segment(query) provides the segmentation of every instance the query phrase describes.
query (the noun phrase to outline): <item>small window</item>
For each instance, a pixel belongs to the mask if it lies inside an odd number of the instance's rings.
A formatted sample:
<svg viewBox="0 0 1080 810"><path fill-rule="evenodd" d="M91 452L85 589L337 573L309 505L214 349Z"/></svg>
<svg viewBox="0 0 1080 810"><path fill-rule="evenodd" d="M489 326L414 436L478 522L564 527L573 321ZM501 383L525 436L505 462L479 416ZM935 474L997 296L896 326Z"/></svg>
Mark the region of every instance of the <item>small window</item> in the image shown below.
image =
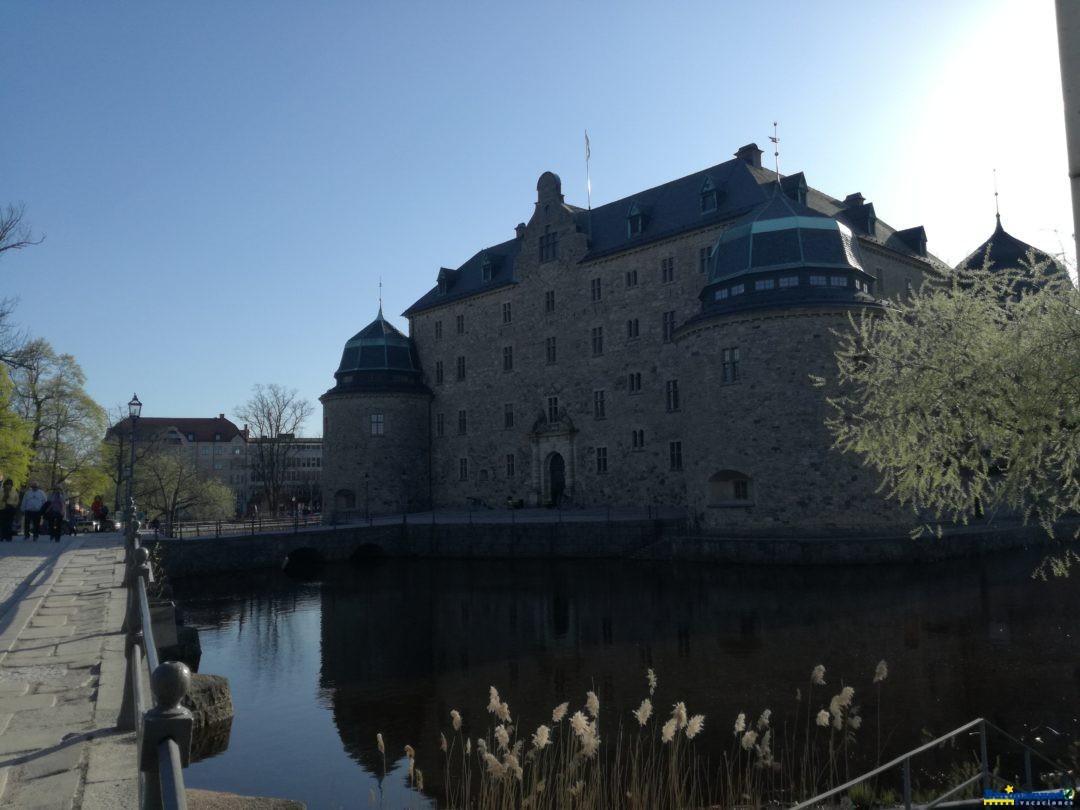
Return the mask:
<svg viewBox="0 0 1080 810"><path fill-rule="evenodd" d="M751 480L743 473L732 470L724 470L714 474L709 480L709 489L710 505L720 507L753 506L752 498L753 490Z"/></svg>
<svg viewBox="0 0 1080 810"><path fill-rule="evenodd" d="M466 377L466 365L464 356L458 356L456 359L456 380L463 381Z"/></svg>
<svg viewBox="0 0 1080 810"><path fill-rule="evenodd" d="M729 288L722 288L716 290L714 294L714 300L723 300L728 298L730 294Z"/></svg>
<svg viewBox="0 0 1080 810"><path fill-rule="evenodd" d="M514 409L512 403L504 403L504 429L512 429L514 426Z"/></svg>
<svg viewBox="0 0 1080 810"><path fill-rule="evenodd" d="M735 296L741 295L745 293L745 284L739 284L733 285L730 289L730 295Z"/></svg>
<svg viewBox="0 0 1080 810"><path fill-rule="evenodd" d="M515 454L506 454L505 461L506 477L509 479L515 477L516 459Z"/></svg>
<svg viewBox="0 0 1080 810"><path fill-rule="evenodd" d="M469 477L469 467L467 458L459 458L459 480L463 481L467 481Z"/></svg>
<svg viewBox="0 0 1080 810"><path fill-rule="evenodd" d="M633 394L640 393L642 386L642 377L640 372L632 372L628 374L628 393Z"/></svg>
<svg viewBox="0 0 1080 810"><path fill-rule="evenodd" d="M208 446L204 446L200 448L200 454L204 456L208 456L210 448Z"/></svg>
<svg viewBox="0 0 1080 810"><path fill-rule="evenodd" d="M831 287L848 287L848 278L845 276L835 276L831 276L829 282Z"/></svg>
<svg viewBox="0 0 1080 810"><path fill-rule="evenodd" d="M372 436L380 436L384 435L384 414L380 413L370 414L370 427Z"/></svg>
<svg viewBox="0 0 1080 810"><path fill-rule="evenodd" d="M503 372L509 372L513 370L513 346L503 346Z"/></svg>
<svg viewBox="0 0 1080 810"><path fill-rule="evenodd" d="M645 217L635 202L630 207L627 217L627 232L629 238L639 235L643 232L645 224Z"/></svg>
<svg viewBox="0 0 1080 810"><path fill-rule="evenodd" d="M683 470L681 441L673 441L669 443L669 450L670 470L675 471Z"/></svg>
<svg viewBox="0 0 1080 810"><path fill-rule="evenodd" d="M627 271L625 275L626 285L627 288L637 286L638 282L638 273L636 269Z"/></svg>
<svg viewBox="0 0 1080 810"><path fill-rule="evenodd" d="M186 437L189 442L193 442L194 440L194 433L188 433L187 432Z"/></svg>
<svg viewBox="0 0 1080 810"><path fill-rule="evenodd" d="M822 275L809 275L809 284L812 286L825 286L827 282L826 276Z"/></svg>
<svg viewBox="0 0 1080 810"><path fill-rule="evenodd" d="M703 274L707 273L709 260L711 253L711 246L700 247L698 255L699 259L698 268L699 273Z"/></svg>
<svg viewBox="0 0 1080 810"><path fill-rule="evenodd" d="M549 396L547 399L547 418L549 422L554 422L558 421L559 415L559 401L557 396Z"/></svg>
<svg viewBox="0 0 1080 810"><path fill-rule="evenodd" d="M772 279L760 279L755 282L755 290L758 291L771 290L775 288L775 281Z"/></svg>
<svg viewBox="0 0 1080 810"><path fill-rule="evenodd" d="M735 500L749 500L749 482L746 480L734 480L732 483L733 496Z"/></svg>
<svg viewBox="0 0 1080 810"><path fill-rule="evenodd" d="M714 212L717 208L717 191L710 177L706 177L700 192L700 210L702 214Z"/></svg>
<svg viewBox="0 0 1080 810"><path fill-rule="evenodd" d="M722 382L726 383L738 381L740 376L740 366L739 351L738 347L732 347L722 349L722 361L721 365L722 373Z"/></svg>
<svg viewBox="0 0 1080 810"><path fill-rule="evenodd" d="M778 284L781 289L799 286L799 276L784 276L786 277L779 277Z"/></svg>
<svg viewBox="0 0 1080 810"><path fill-rule="evenodd" d="M639 321L637 318L627 319L627 339L635 339L639 337Z"/></svg>
<svg viewBox="0 0 1080 810"><path fill-rule="evenodd" d="M645 444L644 437L644 429L636 429L632 431L632 443L631 445L633 450L642 450Z"/></svg>
<svg viewBox="0 0 1080 810"><path fill-rule="evenodd" d="M545 292L545 300L544 307L545 313L551 313L555 311L555 290L549 290Z"/></svg>
<svg viewBox="0 0 1080 810"><path fill-rule="evenodd" d="M666 381L666 410L670 412L680 411L680 405L678 379Z"/></svg>
<svg viewBox="0 0 1080 810"><path fill-rule="evenodd" d="M675 321L676 311L663 312L662 321L662 341L666 343L671 342L675 328Z"/></svg>
<svg viewBox="0 0 1080 810"><path fill-rule="evenodd" d="M674 273L675 261L674 257L666 257L661 260L661 283L672 283L674 280Z"/></svg>
<svg viewBox="0 0 1080 810"><path fill-rule="evenodd" d="M607 447L596 447L596 468L597 474L606 474L608 471L608 458Z"/></svg>
<svg viewBox="0 0 1080 810"><path fill-rule="evenodd" d="M502 306L502 320L503 324L508 324L512 322L512 309L511 302L504 302Z"/></svg>
<svg viewBox="0 0 1080 810"><path fill-rule="evenodd" d="M442 385L444 381L444 368L442 360L436 361L435 368L435 385Z"/></svg>
<svg viewBox="0 0 1080 810"><path fill-rule="evenodd" d="M603 354L603 326L592 327L591 335L592 354L595 356Z"/></svg>
<svg viewBox="0 0 1080 810"><path fill-rule="evenodd" d="M441 340L443 335L442 326L442 321L437 319L434 323L434 336L436 340Z"/></svg>
<svg viewBox="0 0 1080 810"><path fill-rule="evenodd" d="M605 390L594 390L594 419L606 419L605 394Z"/></svg>
<svg viewBox="0 0 1080 810"><path fill-rule="evenodd" d="M546 225L544 234L539 237L539 262L545 262L553 260L558 257L558 232L551 230L550 226Z"/></svg>
<svg viewBox="0 0 1080 810"><path fill-rule="evenodd" d="M459 336L465 333L465 318L464 314L458 314L456 317L456 331Z"/></svg>
<svg viewBox="0 0 1080 810"><path fill-rule="evenodd" d="M482 282L489 282L492 280L493 272L493 266L490 257L486 256L481 260L481 266Z"/></svg>
<svg viewBox="0 0 1080 810"><path fill-rule="evenodd" d="M463 409L458 411L458 433L464 436L467 432L467 411Z"/></svg>
<svg viewBox="0 0 1080 810"><path fill-rule="evenodd" d="M445 434L445 419L443 413L436 413L436 419L435 430L436 436L442 438Z"/></svg>
<svg viewBox="0 0 1080 810"><path fill-rule="evenodd" d="M545 346L546 364L556 364L556 337L548 337L545 341Z"/></svg>
<svg viewBox="0 0 1080 810"><path fill-rule="evenodd" d="M590 284L591 301L596 302L600 301L602 297L602 283L600 278L592 278Z"/></svg>

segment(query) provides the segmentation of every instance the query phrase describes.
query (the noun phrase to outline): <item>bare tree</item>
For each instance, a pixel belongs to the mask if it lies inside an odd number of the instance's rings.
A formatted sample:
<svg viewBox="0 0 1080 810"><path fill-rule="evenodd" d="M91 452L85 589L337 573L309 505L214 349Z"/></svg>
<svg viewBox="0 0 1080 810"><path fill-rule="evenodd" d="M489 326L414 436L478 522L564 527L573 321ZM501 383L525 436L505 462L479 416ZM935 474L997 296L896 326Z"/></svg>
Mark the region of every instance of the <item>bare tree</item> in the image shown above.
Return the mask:
<svg viewBox="0 0 1080 810"><path fill-rule="evenodd" d="M136 498L149 515L161 515L164 519L166 536L172 537L174 524L182 518L207 519L223 519L233 514L234 500L231 490L222 482L201 475L193 457L180 447L158 444L152 452L147 452L139 463Z"/></svg>
<svg viewBox="0 0 1080 810"><path fill-rule="evenodd" d="M44 236L34 239L30 226L22 221L25 211L25 204L8 204L0 213L0 254L10 250L18 250L25 247L39 244L44 240Z"/></svg>
<svg viewBox="0 0 1080 810"><path fill-rule="evenodd" d="M298 448L294 440L313 411L311 403L298 397L298 391L275 384L266 385L256 384L252 399L235 409L235 416L249 427L248 461L255 487L261 488L267 506L273 514L277 512L290 468L290 462L297 454Z"/></svg>

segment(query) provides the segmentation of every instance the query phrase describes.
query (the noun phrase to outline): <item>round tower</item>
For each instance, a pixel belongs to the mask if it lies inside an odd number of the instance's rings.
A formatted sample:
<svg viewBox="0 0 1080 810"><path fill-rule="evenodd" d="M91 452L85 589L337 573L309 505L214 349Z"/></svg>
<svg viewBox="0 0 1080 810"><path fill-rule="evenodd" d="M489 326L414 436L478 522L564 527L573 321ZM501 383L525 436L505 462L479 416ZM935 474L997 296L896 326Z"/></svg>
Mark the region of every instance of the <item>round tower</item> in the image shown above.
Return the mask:
<svg viewBox="0 0 1080 810"><path fill-rule="evenodd" d="M326 520L333 520L333 515L367 517L430 507L430 465L429 408L433 393L423 384L419 358L412 340L384 319L381 307L375 320L346 342L335 378L337 384L319 398L323 406L324 449L322 474Z"/></svg>
<svg viewBox="0 0 1080 810"><path fill-rule="evenodd" d="M816 212L787 197L778 186L769 202L737 221L721 235L711 254L708 282L701 294L701 312L676 332L684 370L684 464L690 513L705 527L776 534L837 533L910 523L910 516L875 492L877 481L856 456L835 451L824 421L831 413L826 401L831 389L816 387L811 375L835 381L836 331L849 328L848 316L880 305L873 296L874 277L863 268L857 239L843 223Z"/></svg>

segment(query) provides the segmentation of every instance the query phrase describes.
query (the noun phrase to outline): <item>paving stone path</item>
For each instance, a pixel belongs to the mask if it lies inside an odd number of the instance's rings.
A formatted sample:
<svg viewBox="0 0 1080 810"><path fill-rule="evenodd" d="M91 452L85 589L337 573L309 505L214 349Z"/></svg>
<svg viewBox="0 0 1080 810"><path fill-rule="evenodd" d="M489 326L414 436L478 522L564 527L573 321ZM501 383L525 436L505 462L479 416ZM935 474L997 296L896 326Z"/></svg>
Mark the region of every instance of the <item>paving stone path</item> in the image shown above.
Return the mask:
<svg viewBox="0 0 1080 810"><path fill-rule="evenodd" d="M122 810L137 807L137 767L134 735L115 731L122 696L124 672L124 638L121 631L128 597L123 586L123 542L120 533L65 537L59 544L44 539L0 544L0 808L64 810L71 808Z"/></svg>

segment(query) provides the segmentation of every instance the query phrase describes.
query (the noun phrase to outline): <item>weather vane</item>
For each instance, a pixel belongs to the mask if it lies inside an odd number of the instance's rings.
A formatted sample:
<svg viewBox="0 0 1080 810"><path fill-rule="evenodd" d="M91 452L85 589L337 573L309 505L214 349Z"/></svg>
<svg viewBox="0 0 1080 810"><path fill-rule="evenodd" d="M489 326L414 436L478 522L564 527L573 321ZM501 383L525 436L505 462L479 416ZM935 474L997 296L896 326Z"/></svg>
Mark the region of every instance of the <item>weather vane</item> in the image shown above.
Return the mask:
<svg viewBox="0 0 1080 810"><path fill-rule="evenodd" d="M779 166L779 144L780 140L778 134L778 124L775 120L773 123L774 129L774 134L768 139L774 144L774 161L775 171L779 180L780 175Z"/></svg>

